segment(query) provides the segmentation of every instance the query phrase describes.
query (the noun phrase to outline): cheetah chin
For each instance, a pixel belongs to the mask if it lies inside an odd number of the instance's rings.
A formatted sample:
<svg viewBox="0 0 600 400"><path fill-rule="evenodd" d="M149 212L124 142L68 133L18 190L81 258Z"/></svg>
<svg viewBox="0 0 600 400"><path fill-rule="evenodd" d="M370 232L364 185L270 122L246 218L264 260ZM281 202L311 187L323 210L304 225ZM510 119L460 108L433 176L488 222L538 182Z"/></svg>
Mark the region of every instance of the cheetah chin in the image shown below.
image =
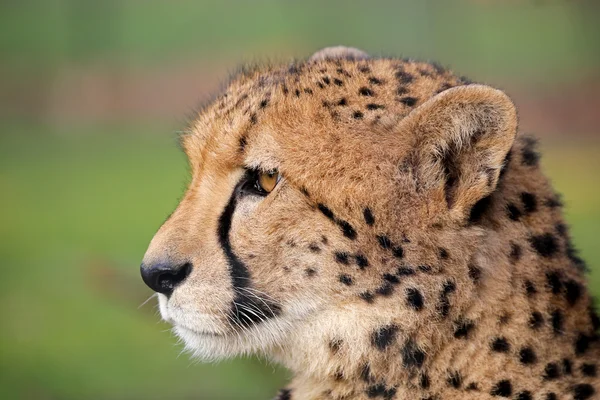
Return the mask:
<svg viewBox="0 0 600 400"><path fill-rule="evenodd" d="M445 399L583 400L600 398L600 324L586 282L586 266L573 246L559 198L541 169L535 139L519 132L516 107L505 93L489 86L473 83L437 64L392 58L372 58L360 50L340 47L323 49L304 62L243 68L217 97L198 110L180 140L189 161L191 179L182 200L151 241L141 266L142 279L158 294L161 314L194 357L209 361L255 353L287 367L294 374L290 384L277 395L279 400L327 399L438 400Z"/></svg>

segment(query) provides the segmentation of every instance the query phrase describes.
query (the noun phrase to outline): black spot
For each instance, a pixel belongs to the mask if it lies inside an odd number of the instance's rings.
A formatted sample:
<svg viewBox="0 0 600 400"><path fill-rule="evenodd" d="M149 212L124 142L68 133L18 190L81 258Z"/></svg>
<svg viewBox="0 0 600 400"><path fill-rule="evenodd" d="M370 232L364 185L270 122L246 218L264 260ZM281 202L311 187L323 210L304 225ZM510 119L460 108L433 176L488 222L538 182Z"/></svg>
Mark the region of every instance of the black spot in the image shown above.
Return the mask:
<svg viewBox="0 0 600 400"><path fill-rule="evenodd" d="M344 236L352 240L356 240L357 234L355 230L347 221L341 220L337 220L336 222L340 227L342 230Z"/></svg>
<svg viewBox="0 0 600 400"><path fill-rule="evenodd" d="M340 275L339 276L339 281L345 285L349 286L353 284L353 280L351 276L346 274L342 274Z"/></svg>
<svg viewBox="0 0 600 400"><path fill-rule="evenodd" d="M305 271L306 276L311 277L315 275L316 275L317 272L316 269L312 268L306 268Z"/></svg>
<svg viewBox="0 0 600 400"><path fill-rule="evenodd" d="M597 375L597 368L595 364L590 364L586 363L581 365L581 373L585 376L592 377L596 377Z"/></svg>
<svg viewBox="0 0 600 400"><path fill-rule="evenodd" d="M524 211L527 213L531 213L536 211L537 209L537 199L535 195L531 193L526 192L522 192L524 193L521 193L521 199L524 207Z"/></svg>
<svg viewBox="0 0 600 400"><path fill-rule="evenodd" d="M444 248L439 248L438 251L439 257L444 260L448 259L449 257L449 255L448 251Z"/></svg>
<svg viewBox="0 0 600 400"><path fill-rule="evenodd" d="M409 288L407 289L406 290L406 299L407 303L409 306L417 311L419 311L423 308L424 302L423 297L419 290L418 290L414 288Z"/></svg>
<svg viewBox="0 0 600 400"><path fill-rule="evenodd" d="M589 308L589 314L593 332L600 330L600 318L596 312L596 311L593 305L592 304Z"/></svg>
<svg viewBox="0 0 600 400"><path fill-rule="evenodd" d="M407 84L413 81L414 80L414 76L409 73L406 72L401 70L398 70L395 74L396 79L401 83L403 84Z"/></svg>
<svg viewBox="0 0 600 400"><path fill-rule="evenodd" d="M341 87L342 85L343 87L343 81L337 78L334 78L333 83L334 81L334 84Z"/></svg>
<svg viewBox="0 0 600 400"><path fill-rule="evenodd" d="M370 103L366 105L367 109L370 110L384 109L386 107L380 104Z"/></svg>
<svg viewBox="0 0 600 400"><path fill-rule="evenodd" d="M310 195L308 191L305 187L301 187L300 189L301 193L307 197L310 197Z"/></svg>
<svg viewBox="0 0 600 400"><path fill-rule="evenodd" d="M522 248L517 244L513 242L511 242L511 250L509 256L510 260L514 263L518 261L521 257L522 253Z"/></svg>
<svg viewBox="0 0 600 400"><path fill-rule="evenodd" d="M516 400L532 400L533 398L531 392L527 391L523 391L519 393L518 393L516 397Z"/></svg>
<svg viewBox="0 0 600 400"><path fill-rule="evenodd" d="M446 82L441 85L440 86L437 90L437 92L438 94L449 89L453 87L452 85Z"/></svg>
<svg viewBox="0 0 600 400"><path fill-rule="evenodd" d="M400 99L399 102L409 107L412 107L417 103L418 99L414 97L408 97L408 96Z"/></svg>
<svg viewBox="0 0 600 400"><path fill-rule="evenodd" d="M494 339L493 339L490 345L492 351L501 353L505 353L509 352L511 347L509 343L506 338L502 337L498 337Z"/></svg>
<svg viewBox="0 0 600 400"><path fill-rule="evenodd" d="M454 282L450 281L445 281L443 287L443 292L444 294L448 294L453 292L456 290L456 286Z"/></svg>
<svg viewBox="0 0 600 400"><path fill-rule="evenodd" d="M457 389L461 387L462 383L462 377L458 371L454 371L450 372L447 378L447 384L452 387Z"/></svg>
<svg viewBox="0 0 600 400"><path fill-rule="evenodd" d="M369 88L365 87L361 87L359 90L359 94L363 96L369 96L369 97L374 95L373 90L372 90Z"/></svg>
<svg viewBox="0 0 600 400"><path fill-rule="evenodd" d="M526 138L526 143L522 150L522 156L523 164L527 166L535 166L538 164L540 156L535 149L536 141L535 139L528 137L530 138Z"/></svg>
<svg viewBox="0 0 600 400"><path fill-rule="evenodd" d="M407 87L403 86L399 86L396 91L396 93L398 96L402 96L408 93L409 91Z"/></svg>
<svg viewBox="0 0 600 400"><path fill-rule="evenodd" d="M362 367L360 373L360 377L363 381L368 382L372 382L373 378L371 375L370 365L367 363L365 363Z"/></svg>
<svg viewBox="0 0 600 400"><path fill-rule="evenodd" d="M264 99L260 102L259 107L262 109L266 108L269 102L269 99Z"/></svg>
<svg viewBox="0 0 600 400"><path fill-rule="evenodd" d="M404 252L402 247L400 246L394 246L392 249L392 253L394 256L395 257L399 259L403 258Z"/></svg>
<svg viewBox="0 0 600 400"><path fill-rule="evenodd" d="M430 379L428 375L424 373L422 375L421 373L419 380L419 384L422 389L428 389L430 386Z"/></svg>
<svg viewBox="0 0 600 400"><path fill-rule="evenodd" d="M468 384L465 389L468 391L479 391L479 387L477 383L473 382L472 382Z"/></svg>
<svg viewBox="0 0 600 400"><path fill-rule="evenodd" d="M589 384L578 384L573 386L572 390L573 394L573 399L576 400L586 400L592 397L595 393L595 389Z"/></svg>
<svg viewBox="0 0 600 400"><path fill-rule="evenodd" d="M252 113L250 117L250 122L253 126L254 125L257 123L257 115L256 113Z"/></svg>
<svg viewBox="0 0 600 400"><path fill-rule="evenodd" d="M295 89L294 93L296 97L299 97L300 95L300 91L299 89Z"/></svg>
<svg viewBox="0 0 600 400"><path fill-rule="evenodd" d="M468 276L476 285L480 280L482 272L480 268L474 265L469 265L468 268Z"/></svg>
<svg viewBox="0 0 600 400"><path fill-rule="evenodd" d="M359 294L359 297L364 300L368 303L373 303L374 299L374 297L373 293L367 291Z"/></svg>
<svg viewBox="0 0 600 400"><path fill-rule="evenodd" d="M567 244L566 253L568 258L574 263L576 267L583 271L587 270L585 263L582 258L579 257L577 249L574 247L573 243L569 240L568 239Z"/></svg>
<svg viewBox="0 0 600 400"><path fill-rule="evenodd" d="M561 207L564 205L563 204L559 196L558 195L555 197L546 199L545 203L544 203L547 207L552 209Z"/></svg>
<svg viewBox="0 0 600 400"><path fill-rule="evenodd" d="M534 330L539 328L543 325L544 319L541 313L537 311L533 311L531 315L529 321L529 327Z"/></svg>
<svg viewBox="0 0 600 400"><path fill-rule="evenodd" d="M560 370L557 364L555 363L549 363L545 366L543 376L544 381L545 380L554 380L560 377Z"/></svg>
<svg viewBox="0 0 600 400"><path fill-rule="evenodd" d="M239 140L239 145L240 151L244 151L247 144L247 139L246 135L242 135Z"/></svg>
<svg viewBox="0 0 600 400"><path fill-rule="evenodd" d="M458 339L466 339L469 337L469 333L474 329L475 323L471 320L463 318L455 322L454 337Z"/></svg>
<svg viewBox="0 0 600 400"><path fill-rule="evenodd" d="M510 219L514 221L518 221L522 215L521 211L512 203L508 203L506 207L507 211L507 214Z"/></svg>
<svg viewBox="0 0 600 400"><path fill-rule="evenodd" d="M289 91L288 87L284 84L282 86L282 91L284 95L286 95L290 92Z"/></svg>
<svg viewBox="0 0 600 400"><path fill-rule="evenodd" d="M392 243L390 239L387 236L383 235L379 235L378 234L377 239L380 245L383 249L388 249L392 247Z"/></svg>
<svg viewBox="0 0 600 400"><path fill-rule="evenodd" d="M340 263L345 265L349 265L349 254L345 252L336 252L334 253L336 261Z"/></svg>
<svg viewBox="0 0 600 400"><path fill-rule="evenodd" d="M552 392L546 394L545 400L556 400L558 399L556 394Z"/></svg>
<svg viewBox="0 0 600 400"><path fill-rule="evenodd" d="M555 225L555 229L557 233L561 236L566 237L567 231L567 226L563 223L558 223Z"/></svg>
<svg viewBox="0 0 600 400"><path fill-rule="evenodd" d="M346 98L343 98L339 100L337 104L340 106L345 106L347 105L347 101Z"/></svg>
<svg viewBox="0 0 600 400"><path fill-rule="evenodd" d="M430 265L420 265L417 267L421 272L428 273L432 272L433 269L432 268Z"/></svg>
<svg viewBox="0 0 600 400"><path fill-rule="evenodd" d="M313 93L312 89L308 88L306 88L305 87L304 92L310 95L314 94Z"/></svg>
<svg viewBox="0 0 600 400"><path fill-rule="evenodd" d="M322 250L321 249L316 243L310 243L308 247L309 250L314 253L318 253Z"/></svg>
<svg viewBox="0 0 600 400"><path fill-rule="evenodd" d="M328 218L332 220L336 219L335 218L333 213L328 207L321 203L320 202L317 206L320 211Z"/></svg>
<svg viewBox="0 0 600 400"><path fill-rule="evenodd" d="M588 349L590 344L593 340L593 338L585 334L581 333L580 332L575 342L575 351L576 355L581 355L585 353Z"/></svg>
<svg viewBox="0 0 600 400"><path fill-rule="evenodd" d="M366 393L369 398L382 397L386 400L391 400L395 395L397 389L393 387L387 388L382 382L378 384L374 385L368 387Z"/></svg>
<svg viewBox="0 0 600 400"><path fill-rule="evenodd" d="M572 364L571 360L565 358L562 362L562 369L564 374L567 375L571 375L572 373Z"/></svg>
<svg viewBox="0 0 600 400"><path fill-rule="evenodd" d="M417 345L415 341L411 338L412 339L408 339L402 349L402 360L404 368L421 368L425 360L426 356L425 352Z"/></svg>
<svg viewBox="0 0 600 400"><path fill-rule="evenodd" d="M411 268L406 266L402 266L397 268L396 275L401 276L410 276L415 274L415 273L414 269Z"/></svg>
<svg viewBox="0 0 600 400"><path fill-rule="evenodd" d="M548 258L554 256L558 251L558 243L556 239L553 235L549 233L538 235L530 237L529 241L532 247L543 257Z"/></svg>
<svg viewBox="0 0 600 400"><path fill-rule="evenodd" d="M554 310L551 314L551 323L555 334L563 334L563 316L560 310Z"/></svg>
<svg viewBox="0 0 600 400"><path fill-rule="evenodd" d="M375 77L370 77L369 79L369 83L376 85L381 85L382 83L383 82L379 79Z"/></svg>
<svg viewBox="0 0 600 400"><path fill-rule="evenodd" d="M333 354L337 354L339 351L343 342L341 339L332 339L329 343L328 345L330 350Z"/></svg>
<svg viewBox="0 0 600 400"><path fill-rule="evenodd" d="M392 284L388 282L384 282L381 286L376 289L376 294L387 297L388 296L392 294L394 290L394 288Z"/></svg>
<svg viewBox="0 0 600 400"><path fill-rule="evenodd" d="M444 318L448 316L450 309L450 302L448 296L450 293L454 292L456 288L454 283L451 281L446 281L441 292L439 302L436 307L437 312Z"/></svg>
<svg viewBox="0 0 600 400"><path fill-rule="evenodd" d="M365 219L366 224L370 226L374 225L375 221L375 219L370 208L366 207L363 211L364 221Z"/></svg>
<svg viewBox="0 0 600 400"><path fill-rule="evenodd" d="M394 275L387 273L382 275L383 279L393 284L397 284L400 282L399 278L395 275Z"/></svg>
<svg viewBox="0 0 600 400"><path fill-rule="evenodd" d="M358 67L359 71L363 73L369 73L371 72L370 68L366 65L362 65Z"/></svg>
<svg viewBox="0 0 600 400"><path fill-rule="evenodd" d="M275 400L291 400L292 398L291 393L292 393L291 389L281 389L278 394Z"/></svg>
<svg viewBox="0 0 600 400"><path fill-rule="evenodd" d="M555 271L551 271L546 273L547 286L550 291L555 295L560 293L562 288L562 282L560 278L559 273Z"/></svg>
<svg viewBox="0 0 600 400"><path fill-rule="evenodd" d="M510 320L511 316L508 312L505 311L498 319L500 324L502 325L506 325Z"/></svg>
<svg viewBox="0 0 600 400"><path fill-rule="evenodd" d="M361 111L355 111L352 115L354 119L362 119L364 115Z"/></svg>
<svg viewBox="0 0 600 400"><path fill-rule="evenodd" d="M486 212L490 207L492 202L491 196L486 196L474 204L470 211L469 219L469 223L473 224L478 223Z"/></svg>
<svg viewBox="0 0 600 400"><path fill-rule="evenodd" d="M355 257L355 259L357 266L361 269L363 269L369 266L369 263L367 257L361 254L357 254Z"/></svg>
<svg viewBox="0 0 600 400"><path fill-rule="evenodd" d="M501 380L494 385L490 393L492 396L505 397L510 397L512 394L512 385L510 381L508 380Z"/></svg>
<svg viewBox="0 0 600 400"><path fill-rule="evenodd" d="M328 85L331 83L331 82L329 77L325 77L322 79L325 84Z"/></svg>
<svg viewBox="0 0 600 400"><path fill-rule="evenodd" d="M394 343L398 329L397 325L388 325L382 327L375 331L371 335L371 344L379 350L384 350L389 346Z"/></svg>
<svg viewBox="0 0 600 400"><path fill-rule="evenodd" d="M344 379L344 375L342 370L340 369L338 369L333 376L333 379L336 381L340 381Z"/></svg>
<svg viewBox="0 0 600 400"><path fill-rule="evenodd" d="M519 352L519 361L523 364L528 365L533 364L537 361L537 357L533 349L529 347L523 347Z"/></svg>
<svg viewBox="0 0 600 400"><path fill-rule="evenodd" d="M450 309L450 304L449 299L445 296L441 296L440 300L436 307L436 309L440 315L444 318L448 316Z"/></svg>
<svg viewBox="0 0 600 400"><path fill-rule="evenodd" d="M582 288L580 284L575 281L571 280L564 281L565 292L565 296L569 305L573 306L577 303L580 298L582 294Z"/></svg>
<svg viewBox="0 0 600 400"><path fill-rule="evenodd" d="M537 290L534 284L534 283L529 280L524 281L524 285L527 296L531 297L532 296L537 293Z"/></svg>

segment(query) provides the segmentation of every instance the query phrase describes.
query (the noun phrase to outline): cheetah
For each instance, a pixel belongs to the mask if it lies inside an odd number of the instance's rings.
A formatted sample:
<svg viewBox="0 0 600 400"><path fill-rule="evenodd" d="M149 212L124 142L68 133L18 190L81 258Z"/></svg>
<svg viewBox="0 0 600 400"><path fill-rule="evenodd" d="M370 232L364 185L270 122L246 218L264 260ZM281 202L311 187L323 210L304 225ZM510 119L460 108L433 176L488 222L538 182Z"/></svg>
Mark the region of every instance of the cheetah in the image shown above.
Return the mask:
<svg viewBox="0 0 600 400"><path fill-rule="evenodd" d="M234 77L222 94L198 112L180 141L189 160L191 179L182 201L152 239L141 266L143 281L158 294L160 312L194 357L210 361L247 354L260 354L290 369L295 377L277 396L279 400L321 399L446 400L460 399L579 400L600 398L600 358L599 321L585 282L585 265L574 248L562 215L560 199L541 170L534 138L518 133L516 108L504 92L458 76L437 64L403 59L373 58L359 50L339 47L323 49L304 62L247 68Z"/></svg>

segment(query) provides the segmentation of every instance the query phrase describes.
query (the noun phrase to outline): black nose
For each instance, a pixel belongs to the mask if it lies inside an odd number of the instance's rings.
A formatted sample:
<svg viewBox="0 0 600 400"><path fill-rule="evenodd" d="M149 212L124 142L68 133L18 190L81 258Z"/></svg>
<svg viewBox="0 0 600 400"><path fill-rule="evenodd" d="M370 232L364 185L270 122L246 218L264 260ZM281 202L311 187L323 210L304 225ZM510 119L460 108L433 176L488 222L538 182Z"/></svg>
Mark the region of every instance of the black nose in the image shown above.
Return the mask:
<svg viewBox="0 0 600 400"><path fill-rule="evenodd" d="M189 262L182 265L172 265L164 263L157 263L159 264L149 265L142 264L140 268L142 278L148 287L157 292L170 296L174 289L185 280L192 270L192 266Z"/></svg>

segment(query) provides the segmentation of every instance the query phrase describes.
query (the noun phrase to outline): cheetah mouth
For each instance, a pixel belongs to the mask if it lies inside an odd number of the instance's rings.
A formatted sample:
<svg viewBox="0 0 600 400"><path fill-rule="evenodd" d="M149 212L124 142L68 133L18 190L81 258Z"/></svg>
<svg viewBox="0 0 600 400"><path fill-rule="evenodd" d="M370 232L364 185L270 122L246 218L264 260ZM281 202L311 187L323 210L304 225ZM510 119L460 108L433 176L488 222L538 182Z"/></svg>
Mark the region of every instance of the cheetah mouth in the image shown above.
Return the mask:
<svg viewBox="0 0 600 400"><path fill-rule="evenodd" d="M226 336L221 333L209 331L199 330L191 328L186 327L178 324L173 324L175 330L182 333L194 335L200 337L222 337Z"/></svg>

